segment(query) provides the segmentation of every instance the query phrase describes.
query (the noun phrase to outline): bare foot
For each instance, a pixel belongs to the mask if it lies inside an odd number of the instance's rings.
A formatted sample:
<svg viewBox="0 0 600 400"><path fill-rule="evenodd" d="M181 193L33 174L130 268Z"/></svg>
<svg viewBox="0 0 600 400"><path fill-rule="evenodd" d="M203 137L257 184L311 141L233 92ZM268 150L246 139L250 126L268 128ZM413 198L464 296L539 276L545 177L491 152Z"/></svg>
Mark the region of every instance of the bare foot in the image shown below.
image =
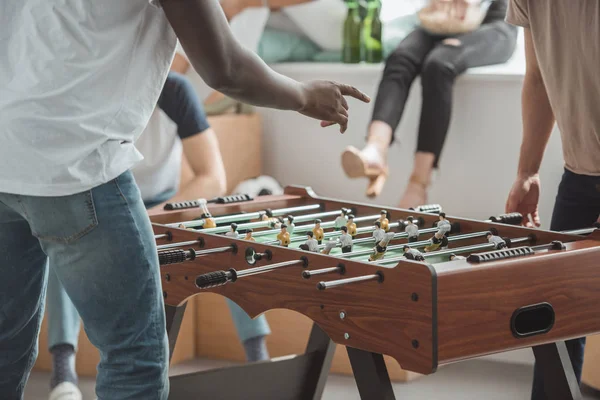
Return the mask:
<svg viewBox="0 0 600 400"><path fill-rule="evenodd" d="M427 204L427 187L419 183L415 182L409 182L401 199L398 206L400 208L406 209L419 207L418 206Z"/></svg>

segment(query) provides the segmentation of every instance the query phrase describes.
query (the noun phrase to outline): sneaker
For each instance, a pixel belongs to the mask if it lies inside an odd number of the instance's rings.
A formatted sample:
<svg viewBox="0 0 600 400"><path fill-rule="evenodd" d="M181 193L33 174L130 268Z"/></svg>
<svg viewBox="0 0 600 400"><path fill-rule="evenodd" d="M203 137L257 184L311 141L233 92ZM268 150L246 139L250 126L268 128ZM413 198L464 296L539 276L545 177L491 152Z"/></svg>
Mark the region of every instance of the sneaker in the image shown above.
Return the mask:
<svg viewBox="0 0 600 400"><path fill-rule="evenodd" d="M82 394L77 386L70 382L62 382L53 389L50 394L49 400L82 400Z"/></svg>

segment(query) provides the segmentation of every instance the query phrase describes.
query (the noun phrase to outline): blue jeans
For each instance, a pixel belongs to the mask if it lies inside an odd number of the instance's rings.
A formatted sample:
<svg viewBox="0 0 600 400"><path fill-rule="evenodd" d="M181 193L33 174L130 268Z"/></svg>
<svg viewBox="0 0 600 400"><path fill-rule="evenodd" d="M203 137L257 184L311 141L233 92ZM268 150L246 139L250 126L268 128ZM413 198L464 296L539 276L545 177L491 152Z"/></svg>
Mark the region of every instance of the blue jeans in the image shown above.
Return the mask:
<svg viewBox="0 0 600 400"><path fill-rule="evenodd" d="M600 176L584 176L565 170L558 191L555 202L550 229L555 231L579 229L592 227L600 215ZM585 337L569 340L565 342L578 384L581 382L581 376L584 359ZM534 366L534 374L531 400L543 400L547 399L544 387L543 378L540 370Z"/></svg>
<svg viewBox="0 0 600 400"><path fill-rule="evenodd" d="M52 267L49 270L46 305L48 314L48 349L60 344L69 344L77 349L80 326L80 318L78 312L65 291ZM236 327L240 341L244 342L249 339L257 337L265 336L271 333L270 328L264 315L260 316L252 320L244 310L231 300L227 299L227 303L230 309L234 323ZM151 208L166 201L175 195L175 191L162 193L158 198L145 201L145 208Z"/></svg>
<svg viewBox="0 0 600 400"><path fill-rule="evenodd" d="M24 387L38 352L37 339L44 309L48 264L81 315L89 339L101 354L95 390L99 400L142 399L166 400L169 392L168 373L168 345L157 252L152 228L139 192L131 173L127 172L103 185L82 193L59 197L35 197L0 193L0 397L7 400L22 399Z"/></svg>

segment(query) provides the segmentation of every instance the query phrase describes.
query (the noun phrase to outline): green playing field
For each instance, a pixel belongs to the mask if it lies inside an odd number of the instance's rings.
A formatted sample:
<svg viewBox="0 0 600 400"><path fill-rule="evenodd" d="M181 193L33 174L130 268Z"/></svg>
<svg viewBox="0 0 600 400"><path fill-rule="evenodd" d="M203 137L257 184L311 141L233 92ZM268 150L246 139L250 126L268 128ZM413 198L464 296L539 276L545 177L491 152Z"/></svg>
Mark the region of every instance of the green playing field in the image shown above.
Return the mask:
<svg viewBox="0 0 600 400"><path fill-rule="evenodd" d="M372 232L356 235L351 253L343 254L340 247L336 247L329 253L332 256L358 261L369 262L369 256L374 253L375 241L372 237ZM377 264L383 266L392 267L398 262L394 262L390 259L404 258L403 253L403 246L408 243L405 237L401 237L396 239L392 239L388 245L384 257L377 260ZM443 250L427 253L423 250L431 236L430 234L425 234L420 237L420 241L415 246L411 243L411 247L415 247L424 255L426 263L438 263L448 261L451 245L447 250ZM272 244L276 244L277 240L277 233L270 230L273 233L265 234L259 231L255 232L254 238L258 243ZM306 230L299 232L294 232L290 237L291 241L288 247L297 249L307 241ZM331 239L335 239L339 237L339 233L329 229L325 231L325 236L320 247L320 251L325 247L325 243ZM243 234L239 237L243 238Z"/></svg>

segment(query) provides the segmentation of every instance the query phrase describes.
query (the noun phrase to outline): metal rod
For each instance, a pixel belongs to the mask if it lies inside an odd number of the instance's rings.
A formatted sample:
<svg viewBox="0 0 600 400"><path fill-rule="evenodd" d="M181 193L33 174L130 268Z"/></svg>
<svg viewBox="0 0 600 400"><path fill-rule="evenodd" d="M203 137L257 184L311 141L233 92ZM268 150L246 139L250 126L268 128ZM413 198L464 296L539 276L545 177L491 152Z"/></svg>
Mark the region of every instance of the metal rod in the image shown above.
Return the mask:
<svg viewBox="0 0 600 400"><path fill-rule="evenodd" d="M252 268L240 271L237 271L237 278L245 277L263 273L271 271L276 269L300 264L307 265L307 259L303 258L302 259L282 262L263 266L259 267Z"/></svg>
<svg viewBox="0 0 600 400"><path fill-rule="evenodd" d="M302 277L306 279L316 275L321 275L335 272L339 272L340 274L344 274L345 269L343 265L340 265L336 267L325 268L316 270L306 270L302 272Z"/></svg>
<svg viewBox="0 0 600 400"><path fill-rule="evenodd" d="M294 234L299 233L311 231L315 226L314 222L313 224L309 224L297 226L294 227ZM277 229L271 229L273 230L268 230L257 232L252 235L255 237L264 236L277 233L281 230ZM369 220L373 220L379 217L379 215L375 215L371 216L366 216L355 218L354 219L355 222L360 222ZM335 221L331 221L327 222L321 222L321 228L326 229L335 226ZM306 240L306 238L301 236L295 236L290 239L290 242L296 242ZM264 244L277 244L279 241L273 240L264 242ZM327 232L329 233L324 233L324 237L328 237L325 235L342 234L337 232Z"/></svg>
<svg viewBox="0 0 600 400"><path fill-rule="evenodd" d="M374 231L374 227L361 227L356 229L356 235L367 233ZM342 231L338 231L326 232L323 234L324 239L333 238L341 235ZM300 242L306 240L306 236L294 236L289 242ZM390 229L395 228L399 225L397 222L389 224ZM326 245L320 245L321 250ZM363 238L355 240L363 240Z"/></svg>
<svg viewBox="0 0 600 400"><path fill-rule="evenodd" d="M449 242L474 238L481 237L485 237L488 231L483 231L481 232L475 232L467 234L454 236L450 236L448 239ZM430 239L411 243L405 243L397 245L391 246L387 246L387 250L395 250L403 248L405 245L409 245L411 247L422 247L431 244ZM344 258L351 257L355 256L368 255L372 253L371 248L366 250L362 250L346 253L342 253L336 257ZM404 232L398 235L406 235ZM433 228L434 231L437 231L437 228ZM394 235L394 240L396 237Z"/></svg>
<svg viewBox="0 0 600 400"><path fill-rule="evenodd" d="M164 238L168 238L169 235L167 234L157 234L159 235L154 235L155 240L163 239Z"/></svg>
<svg viewBox="0 0 600 400"><path fill-rule="evenodd" d="M375 274L351 278L342 279L331 281L322 281L318 283L317 288L320 290L325 290L345 285L355 283L367 281L374 280L381 282L383 281L383 273L379 272Z"/></svg>
<svg viewBox="0 0 600 400"><path fill-rule="evenodd" d="M175 243L171 243L162 245L157 245L157 250L159 251L174 248L185 246L187 246L197 244L201 241L198 240L193 240L195 241L188 241Z"/></svg>
<svg viewBox="0 0 600 400"><path fill-rule="evenodd" d="M261 212L244 213L227 216L217 217L213 218L216 223L228 223L245 220L259 218L261 214L266 211L259 211ZM278 216L292 213L312 210L321 208L319 204L314 204L310 205L285 208L272 210L272 216ZM174 227L178 227L182 225L186 227L201 227L204 223L204 219L196 220L175 223L167 224L167 226Z"/></svg>
<svg viewBox="0 0 600 400"><path fill-rule="evenodd" d="M195 253L196 257L197 257L209 254L224 252L226 252L234 250L234 246L228 246L224 247L220 247L202 250L196 250Z"/></svg>

